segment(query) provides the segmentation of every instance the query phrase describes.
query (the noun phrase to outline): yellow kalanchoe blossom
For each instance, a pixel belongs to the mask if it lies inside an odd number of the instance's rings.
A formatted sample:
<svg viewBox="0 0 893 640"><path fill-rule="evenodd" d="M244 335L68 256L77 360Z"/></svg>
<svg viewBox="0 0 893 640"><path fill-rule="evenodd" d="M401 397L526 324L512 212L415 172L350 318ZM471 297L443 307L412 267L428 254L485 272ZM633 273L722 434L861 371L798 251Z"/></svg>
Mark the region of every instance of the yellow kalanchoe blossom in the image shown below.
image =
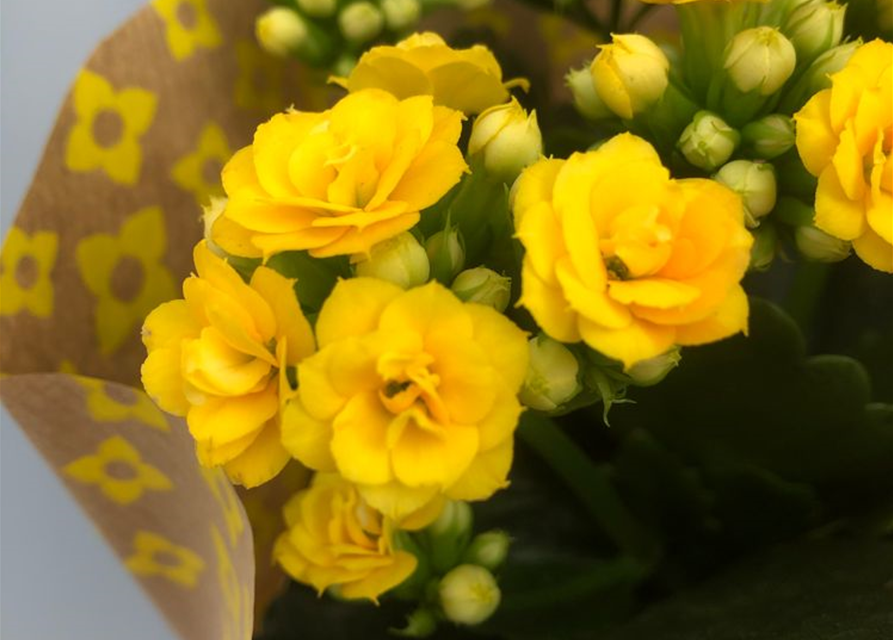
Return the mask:
<svg viewBox="0 0 893 640"><path fill-rule="evenodd" d="M339 282L322 308L315 328L320 351L300 364L298 393L283 411L283 443L296 458L312 469L337 472L357 485L365 500L391 518L399 519L439 494L458 500L483 500L505 485L513 454L513 434L522 408L515 397L525 377L528 355L525 334L504 316L485 306L462 302L437 282L407 291L382 280L359 278Z"/></svg>
<svg viewBox="0 0 893 640"><path fill-rule="evenodd" d="M149 315L143 328L143 341L149 354L142 368L142 381L148 393L166 412L186 417L201 463L207 467L221 466L233 482L252 487L272 479L290 458L280 443L279 419L280 399L290 393L286 370L314 351L314 338L293 290L293 283L269 268L258 267L247 285L234 269L213 254L202 241L193 252L197 273L183 282L184 299L164 303Z"/></svg>
<svg viewBox="0 0 893 640"><path fill-rule="evenodd" d="M501 67L492 52L482 44L466 49L452 49L436 32L415 33L394 46L377 46L362 55L349 77L331 79L351 92L369 88L383 89L402 99L413 96L432 95L435 103L470 114L480 113L489 107L509 101L509 88L517 86L527 89L528 81L519 79L503 82Z"/></svg>
<svg viewBox="0 0 893 640"><path fill-rule="evenodd" d="M795 115L797 148L807 170L818 178L815 206L815 224L821 230L839 239L852 242L854 250L863 261L878 270L893 273L893 44L876 40L859 47L842 71L831 76L832 87L819 92Z"/></svg>
<svg viewBox="0 0 893 640"><path fill-rule="evenodd" d="M257 129L253 144L237 152L223 170L223 185L229 199L222 218L232 224L216 223L211 235L215 243L230 253L245 256L267 256L286 250L308 250L313 257L366 253L372 245L410 229L419 220L420 211L434 204L458 181L467 167L457 144L461 131L462 113L432 104L431 96L421 96L400 100L381 90L369 89L346 96L330 110L319 113L292 111L277 115Z"/></svg>
<svg viewBox="0 0 893 640"><path fill-rule="evenodd" d="M274 558L293 579L310 585L321 593L331 587L336 587L340 596L351 599L366 598L375 601L382 594L406 580L416 568L417 560L412 554L394 548L393 537L396 527L394 522L384 517L364 500L355 487L337 474L323 473L315 476L311 486L295 495L283 508L287 529L277 540L274 549ZM441 501L431 501L400 525L405 529L420 529L436 518L442 505Z"/></svg>
<svg viewBox="0 0 893 640"><path fill-rule="evenodd" d="M713 181L701 179L671 180L654 149L645 141L630 134L620 134L595 151L574 154L567 160L545 159L527 169L517 182L513 205L517 234L526 250L522 271L522 301L548 336L565 343L580 341L629 367L639 361L662 354L675 345L695 345L715 341L747 329L748 301L739 283L747 268L752 237L745 229L742 202L732 191Z"/></svg>

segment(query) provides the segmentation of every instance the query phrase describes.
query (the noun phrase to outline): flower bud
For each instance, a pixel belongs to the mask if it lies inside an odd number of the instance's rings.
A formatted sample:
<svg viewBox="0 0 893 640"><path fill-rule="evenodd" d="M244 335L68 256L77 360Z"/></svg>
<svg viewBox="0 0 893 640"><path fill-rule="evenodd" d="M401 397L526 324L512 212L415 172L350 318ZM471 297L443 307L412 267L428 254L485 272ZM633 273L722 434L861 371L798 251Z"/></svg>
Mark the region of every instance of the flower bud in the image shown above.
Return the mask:
<svg viewBox="0 0 893 640"><path fill-rule="evenodd" d="M511 541L510 537L504 531L494 530L477 535L472 541L464 556L464 561L469 564L481 566L491 571L498 569L505 561Z"/></svg>
<svg viewBox="0 0 893 640"><path fill-rule="evenodd" d="M345 7L339 14L337 19L339 27L346 40L353 44L363 44L375 38L382 30L384 26L384 17L379 9L373 3L366 1L352 3Z"/></svg>
<svg viewBox="0 0 893 640"><path fill-rule="evenodd" d="M673 369L678 366L681 359L680 351L678 347L674 347L665 353L658 356L637 362L625 372L630 377L632 384L641 387L648 387L653 386L661 382L669 373Z"/></svg>
<svg viewBox="0 0 893 640"><path fill-rule="evenodd" d="M573 353L561 343L541 334L528 342L529 362L526 377L519 395L521 403L539 411L553 411L574 398L582 389L579 379L580 364Z"/></svg>
<svg viewBox="0 0 893 640"><path fill-rule="evenodd" d="M795 143L795 127L793 119L781 114L771 114L748 124L741 130L743 145L751 156L762 159L769 160L780 156L792 148Z"/></svg>
<svg viewBox="0 0 893 640"><path fill-rule="evenodd" d="M849 256L852 246L851 242L834 237L819 229L813 225L809 224L796 227L794 234L795 243L800 253L806 258L821 262L838 262Z"/></svg>
<svg viewBox="0 0 893 640"><path fill-rule="evenodd" d="M737 160L724 165L713 178L732 189L741 196L744 207L747 227L753 228L759 225L758 220L772 211L776 201L777 186L774 168L770 163L741 160Z"/></svg>
<svg viewBox="0 0 893 640"><path fill-rule="evenodd" d="M421 6L418 0L382 0L381 6L388 28L397 31L404 31L412 27L419 21L421 14Z"/></svg>
<svg viewBox="0 0 893 640"><path fill-rule="evenodd" d="M426 241L425 247L431 266L432 276L440 282L450 283L463 268L465 260L465 252L460 234L457 229L453 228L432 234Z"/></svg>
<svg viewBox="0 0 893 640"><path fill-rule="evenodd" d="M410 232L404 232L394 237L376 244L371 247L368 257L360 258L356 265L357 276L377 278L391 282L405 289L420 285L428 281L430 269L429 261L425 250Z"/></svg>
<svg viewBox="0 0 893 640"><path fill-rule="evenodd" d="M507 308L511 294L511 278L502 276L490 269L483 267L477 267L460 272L453 282L451 288L457 297L466 302L473 302L490 306L501 313Z"/></svg>
<svg viewBox="0 0 893 640"><path fill-rule="evenodd" d="M669 61L661 49L647 37L635 34L612 35L612 44L600 45L600 52L593 61L590 69L597 94L606 105L621 118L629 119L645 110L661 98L668 84Z"/></svg>
<svg viewBox="0 0 893 640"><path fill-rule="evenodd" d="M203 205L203 213L202 217L204 230L204 238L209 249L216 255L220 257L226 257L226 252L217 245L212 239L212 229L215 223L222 215L226 207L228 200L226 197L211 197L209 205Z"/></svg>
<svg viewBox="0 0 893 640"><path fill-rule="evenodd" d="M807 97L831 86L830 76L842 70L847 64L854 53L862 44L862 39L860 38L828 50L813 61L806 71L802 79L803 88Z"/></svg>
<svg viewBox="0 0 893 640"><path fill-rule="evenodd" d="M425 534L428 538L431 564L434 570L440 572L446 571L455 566L459 562L467 547L472 534L473 522L473 514L470 505L466 502L448 500L444 506L438 518L425 529Z"/></svg>
<svg viewBox="0 0 893 640"><path fill-rule="evenodd" d="M751 249L751 256L749 265L749 269L755 271L764 271L768 269L773 262L778 251L778 235L774 224L762 224L751 232L754 240Z"/></svg>
<svg viewBox="0 0 893 640"><path fill-rule="evenodd" d="M571 92L576 109L584 117L591 120L597 120L611 118L615 115L601 99L596 91L591 71L588 67L578 69L572 69L565 77L566 84Z"/></svg>
<svg viewBox="0 0 893 640"><path fill-rule="evenodd" d="M485 169L490 174L508 183L513 183L522 170L537 161L542 153L542 136L538 126L535 110L528 115L514 97L510 102L488 108L475 119L468 145L469 155L482 154Z"/></svg>
<svg viewBox="0 0 893 640"><path fill-rule="evenodd" d="M740 134L718 116L708 111L699 111L695 115L693 120L683 131L677 143L678 148L692 165L707 171L713 171L726 162L731 156L740 141Z"/></svg>
<svg viewBox="0 0 893 640"><path fill-rule="evenodd" d="M420 606L407 616L406 622L406 626L397 630L392 630L393 633L401 637L418 638L425 638L433 634L437 628L437 617L434 611L424 606Z"/></svg>
<svg viewBox="0 0 893 640"><path fill-rule="evenodd" d="M338 5L338 0L296 0L296 4L301 11L308 16L316 18L323 18L331 16L335 13Z"/></svg>
<svg viewBox="0 0 893 640"><path fill-rule="evenodd" d="M779 30L771 27L762 26L739 32L728 44L725 51L723 65L736 88L743 93L757 91L759 95L766 96L773 94L780 89L792 74L796 65L796 53L793 45Z"/></svg>
<svg viewBox="0 0 893 640"><path fill-rule="evenodd" d="M300 50L308 37L308 30L306 21L296 12L286 7L273 7L262 13L257 19L255 25L256 36L259 43L264 50L273 55L280 57L286 57Z"/></svg>
<svg viewBox="0 0 893 640"><path fill-rule="evenodd" d="M846 7L835 2L814 2L799 5L787 18L782 29L793 44L801 62L805 62L838 45L842 37Z"/></svg>
<svg viewBox="0 0 893 640"><path fill-rule="evenodd" d="M476 565L464 564L455 568L445 575L440 583L439 590L440 603L445 617L455 624L468 625L477 625L488 619L498 608L501 598L501 592L494 577L487 569Z"/></svg>

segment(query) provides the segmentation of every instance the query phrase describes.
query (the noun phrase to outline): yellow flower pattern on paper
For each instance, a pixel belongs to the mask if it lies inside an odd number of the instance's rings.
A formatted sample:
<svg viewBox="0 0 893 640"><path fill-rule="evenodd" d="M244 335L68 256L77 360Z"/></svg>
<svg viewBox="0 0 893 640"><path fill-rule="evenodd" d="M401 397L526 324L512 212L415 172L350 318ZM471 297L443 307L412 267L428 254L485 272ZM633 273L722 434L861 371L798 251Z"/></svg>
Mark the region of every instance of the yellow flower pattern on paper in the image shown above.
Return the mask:
<svg viewBox="0 0 893 640"><path fill-rule="evenodd" d="M218 47L223 40L217 24L208 10L206 0L154 0L152 5L165 23L167 45L172 56L177 60L183 60L191 56L199 49L212 49Z"/></svg>
<svg viewBox="0 0 893 640"><path fill-rule="evenodd" d="M125 566L134 574L141 577L149 577L158 576L186 588L194 588L197 584L201 573L205 567L205 563L200 556L188 548L175 544L159 534L146 531L138 531L133 538L133 553L125 561Z"/></svg>
<svg viewBox="0 0 893 640"><path fill-rule="evenodd" d="M220 176L222 168L232 155L225 133L221 127L212 121L204 127L200 135L197 146L193 151L176 162L171 171L171 177L178 186L192 193L200 205L207 204L212 196L223 195Z"/></svg>
<svg viewBox="0 0 893 640"><path fill-rule="evenodd" d="M85 172L101 169L114 182L125 185L135 185L139 178L142 161L142 151L140 140L152 123L157 108L157 97L151 92L141 88L129 87L116 91L106 79L90 70L83 69L75 83L72 100L77 120L69 132L65 154L65 165L73 172Z"/></svg>
<svg viewBox="0 0 893 640"><path fill-rule="evenodd" d="M96 485L105 496L120 505L127 505L137 500L147 491L170 491L173 487L172 482L158 469L142 460L139 452L121 436L114 436L102 442L95 453L77 459L64 467L64 471L68 476L85 484Z"/></svg>
<svg viewBox="0 0 893 640"><path fill-rule="evenodd" d="M99 422L119 422L132 419L158 430L168 432L170 428L163 414L145 393L134 388L108 383L100 379L77 376L76 381L87 391L86 403L89 414L95 420Z"/></svg>
<svg viewBox="0 0 893 640"><path fill-rule="evenodd" d="M45 318L52 315L54 303L54 290L51 274L56 261L58 246L58 235L52 232L42 231L29 235L17 227L11 227L0 256L0 316L14 315L25 309L36 317Z"/></svg>
<svg viewBox="0 0 893 640"><path fill-rule="evenodd" d="M211 525L211 535L217 561L217 569L216 576L229 617L229 622L224 632L224 640L247 638L251 636L251 616L248 605L251 597L251 590L248 585L241 584L222 534L217 527Z"/></svg>
<svg viewBox="0 0 893 640"><path fill-rule="evenodd" d="M125 220L117 237L101 233L86 237L77 245L76 260L80 274L86 286L97 299L95 314L96 329L100 352L105 355L112 353L132 337L138 337L138 328L145 317L159 303L172 298L176 295L174 280L170 272L161 262L166 248L166 236L162 210L157 207L148 207L135 213Z"/></svg>
<svg viewBox="0 0 893 640"><path fill-rule="evenodd" d="M268 116L283 109L283 82L284 68L280 61L264 53L252 41L242 40L234 45L238 69L238 75L235 85L235 104L241 108L257 110Z"/></svg>
<svg viewBox="0 0 893 640"><path fill-rule="evenodd" d="M200 467L200 471L212 494L222 510L228 533L230 545L235 546L245 527L245 522L239 501L231 484L223 471L218 468L212 468Z"/></svg>

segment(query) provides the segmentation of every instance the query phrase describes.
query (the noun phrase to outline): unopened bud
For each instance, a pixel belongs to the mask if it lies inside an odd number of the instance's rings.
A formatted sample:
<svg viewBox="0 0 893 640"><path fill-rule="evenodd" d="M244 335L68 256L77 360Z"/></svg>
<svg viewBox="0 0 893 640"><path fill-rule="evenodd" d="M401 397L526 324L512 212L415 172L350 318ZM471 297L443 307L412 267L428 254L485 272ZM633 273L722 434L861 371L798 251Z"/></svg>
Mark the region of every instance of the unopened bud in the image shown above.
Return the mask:
<svg viewBox="0 0 893 640"><path fill-rule="evenodd" d="M790 14L784 24L783 30L794 46L801 62L805 62L838 45L842 37L846 7L835 2L814 2L801 5Z"/></svg>
<svg viewBox="0 0 893 640"><path fill-rule="evenodd" d="M770 267L774 260L778 250L778 235L774 224L768 223L759 226L751 231L753 238L753 243L751 247L751 256L749 268L754 271L765 271Z"/></svg>
<svg viewBox="0 0 893 640"><path fill-rule="evenodd" d="M465 251L461 237L457 229L452 228L434 234L426 240L425 247L431 266L431 275L440 282L451 283L458 273L463 269L465 260Z"/></svg>
<svg viewBox="0 0 893 640"><path fill-rule="evenodd" d="M600 120L614 117L615 115L607 106L598 95L589 66L579 69L572 69L565 77L566 84L571 92L576 109L581 115L590 120Z"/></svg>
<svg viewBox="0 0 893 640"><path fill-rule="evenodd" d="M464 562L484 567L492 572L496 570L505 562L511 542L510 538L504 531L493 530L478 535L473 539L466 552L464 558Z"/></svg>
<svg viewBox="0 0 893 640"><path fill-rule="evenodd" d="M606 105L621 118L629 119L645 110L661 98L668 84L669 61L661 49L647 37L635 34L612 35L612 44L600 45L600 52L593 61L590 69L597 94Z"/></svg>
<svg viewBox="0 0 893 640"><path fill-rule="evenodd" d="M438 518L425 529L425 534L428 538L429 542L431 564L435 571L446 571L458 563L467 547L472 534L473 522L473 514L470 506L467 502L450 500L446 502Z"/></svg>
<svg viewBox="0 0 893 640"><path fill-rule="evenodd" d="M440 583L439 590L440 603L445 617L453 623L463 625L477 625L488 619L498 608L501 598L501 592L495 579L491 572L481 566L465 564L455 568L445 575Z"/></svg>
<svg viewBox="0 0 893 640"><path fill-rule="evenodd" d="M803 88L807 97L831 86L830 76L842 70L847 64L854 53L862 44L862 38L832 48L821 55L807 68L802 80Z"/></svg>
<svg viewBox="0 0 893 640"><path fill-rule="evenodd" d="M360 258L356 265L357 276L377 278L391 282L405 289L420 285L426 282L429 278L430 268L428 257L425 250L412 234L408 232L404 232L394 237L376 244L371 247L368 257Z"/></svg>
<svg viewBox="0 0 893 640"><path fill-rule="evenodd" d="M747 124L741 131L743 144L749 155L760 159L769 160L782 155L795 145L795 127L793 119L781 114L771 114Z"/></svg>
<svg viewBox="0 0 893 640"><path fill-rule="evenodd" d="M412 27L418 22L421 15L421 6L418 0L382 0L381 7L385 17L385 21L388 27L395 31L404 31Z"/></svg>
<svg viewBox="0 0 893 640"><path fill-rule="evenodd" d="M849 256L852 246L851 242L845 241L830 235L811 224L796 227L794 235L796 245L800 253L808 259L823 262L838 262Z"/></svg>
<svg viewBox="0 0 893 640"><path fill-rule="evenodd" d="M384 26L384 17L379 9L369 1L354 2L346 7L338 14L338 25L346 40L354 44L363 44L375 38L382 30Z"/></svg>
<svg viewBox="0 0 893 640"><path fill-rule="evenodd" d="M452 283L451 289L456 296L466 302L474 302L492 307L501 313L507 308L511 295L511 278L501 275L490 269L483 267L477 267L460 272Z"/></svg>
<svg viewBox="0 0 893 640"><path fill-rule="evenodd" d="M331 16L335 13L338 5L338 0L295 0L299 9L308 16L316 18L323 18Z"/></svg>
<svg viewBox="0 0 893 640"><path fill-rule="evenodd" d="M707 171L713 171L726 162L734 152L740 140L739 133L718 116L708 111L698 111L692 121L684 130L677 143L678 148L692 165Z"/></svg>
<svg viewBox="0 0 893 640"><path fill-rule="evenodd" d="M573 353L561 343L544 335L540 335L528 341L529 363L525 379L519 397L522 404L539 411L553 411L574 398L582 389L579 379L580 364Z"/></svg>
<svg viewBox="0 0 893 640"><path fill-rule="evenodd" d="M740 31L726 46L723 65L736 88L743 93L755 91L764 97L773 94L780 89L792 74L796 65L796 51L790 41L777 29L765 26Z"/></svg>
<svg viewBox="0 0 893 640"><path fill-rule="evenodd" d="M209 249L218 256L223 257L227 255L212 239L212 229L214 225L224 212L228 201L226 197L211 197L209 205L203 205L203 213L202 217L204 230L204 238Z"/></svg>
<svg viewBox="0 0 893 640"><path fill-rule="evenodd" d="M400 629L392 629L391 632L400 637L417 638L425 638L433 634L437 628L437 617L434 611L424 606L420 606L407 616L406 622L406 626Z"/></svg>
<svg viewBox="0 0 893 640"><path fill-rule="evenodd" d="M659 383L678 365L681 360L680 351L676 346L669 351L661 355L637 362L625 372L630 377L632 384L641 387L648 387L653 386Z"/></svg>
<svg viewBox="0 0 893 640"><path fill-rule="evenodd" d="M776 201L777 188L774 168L770 163L741 160L737 160L724 165L713 178L738 193L742 200L744 206L747 226L753 228L759 225L759 219L772 211Z"/></svg>
<svg viewBox="0 0 893 640"><path fill-rule="evenodd" d="M482 154L485 169L490 174L508 183L513 183L522 170L534 163L540 158L543 149L542 136L538 125L535 110L528 114L513 97L510 102L488 108L475 119L468 145L469 155Z"/></svg>
<svg viewBox="0 0 893 640"><path fill-rule="evenodd" d="M280 57L286 57L300 50L308 37L307 23L297 12L285 7L274 7L265 11L256 19L255 28L257 40L263 49L273 55Z"/></svg>

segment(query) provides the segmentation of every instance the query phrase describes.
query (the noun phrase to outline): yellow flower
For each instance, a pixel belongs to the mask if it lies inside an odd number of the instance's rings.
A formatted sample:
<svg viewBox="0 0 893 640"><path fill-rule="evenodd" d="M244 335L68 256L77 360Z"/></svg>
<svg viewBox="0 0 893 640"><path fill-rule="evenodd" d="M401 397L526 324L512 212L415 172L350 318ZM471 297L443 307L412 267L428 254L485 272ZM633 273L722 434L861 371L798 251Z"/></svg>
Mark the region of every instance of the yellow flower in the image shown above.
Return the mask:
<svg viewBox="0 0 893 640"><path fill-rule="evenodd" d="M422 210L436 203L459 179L466 166L457 144L461 129L462 113L433 105L430 97L420 96L400 101L384 91L371 89L347 95L330 110L321 113L292 111L277 115L256 130L253 145L238 151L223 170L223 185L229 198L225 211L212 230L213 242L235 255L267 256L286 250L308 250L313 257L366 253L373 244L390 238L415 225Z"/></svg>
<svg viewBox="0 0 893 640"><path fill-rule="evenodd" d="M125 566L136 575L143 577L159 576L184 587L193 588L197 585L201 573L205 567L204 561L192 550L175 544L159 534L146 531L138 531L134 537L133 543L134 553L125 560Z"/></svg>
<svg viewBox="0 0 893 640"><path fill-rule="evenodd" d="M26 310L36 317L45 318L52 315L54 304L54 291L51 274L55 264L58 246L58 237L54 232L42 231L29 235L14 225L9 231L0 259L0 315L4 316L17 314L22 310Z"/></svg>
<svg viewBox="0 0 893 640"><path fill-rule="evenodd" d="M136 87L129 87L116 92L104 77L85 69L79 75L74 87L72 101L77 120L69 133L65 155L65 165L73 172L86 172L100 168L115 182L126 185L135 185L139 177L142 159L140 137L149 129L155 114L158 99L152 92Z"/></svg>
<svg viewBox="0 0 893 640"><path fill-rule="evenodd" d="M274 549L274 558L293 579L310 585L320 593L333 586L337 588L339 595L350 599L365 598L377 601L378 596L401 583L413 573L417 564L416 557L408 552L394 549L393 541L396 525L368 504L353 485L336 474L322 473L315 476L310 487L296 494L283 508L287 529L277 540ZM412 524L402 528L420 528L430 523L438 514L440 503L431 503L414 515Z"/></svg>
<svg viewBox="0 0 893 640"><path fill-rule="evenodd" d="M590 69L597 94L606 105L621 118L629 119L645 110L661 98L668 84L669 61L661 49L647 37L636 34L614 34L611 44L599 45L600 52L592 62Z"/></svg>
<svg viewBox="0 0 893 640"><path fill-rule="evenodd" d="M458 500L482 500L505 486L513 450L513 434L521 409L516 395L525 377L528 355L525 334L504 316L484 305L463 303L449 291L435 282L407 291L385 281L363 278L339 281L322 307L315 329L320 350L302 363L298 370L298 391L283 412L283 443L296 458L312 469L340 472L347 480L357 483L365 500L395 520L439 494Z"/></svg>
<svg viewBox="0 0 893 640"><path fill-rule="evenodd" d="M311 329L300 309L292 282L267 267L258 267L247 285L233 268L212 253L203 242L195 247L194 256L197 273L183 282L184 299L168 302L155 309L145 321L142 338L149 354L142 367L142 381L150 397L169 413L186 417L202 465L209 467L221 466L233 482L252 487L272 479L285 465L289 457L279 441L279 401L290 393L286 367L292 367L315 349Z"/></svg>
<svg viewBox="0 0 893 640"><path fill-rule="evenodd" d="M503 83L501 69L491 50L481 45L462 50L450 48L439 35L431 32L413 34L396 45L375 47L363 54L358 63L347 78L333 78L332 81L353 92L369 88L384 89L400 99L423 95L432 95L435 103L470 114L478 113L491 106L505 102L509 99L508 89L516 86L527 87L527 81L517 79Z"/></svg>
<svg viewBox="0 0 893 640"><path fill-rule="evenodd" d="M106 497L121 505L127 505L138 499L147 491L169 491L174 487L169 478L156 468L142 461L139 452L120 436L114 436L101 443L95 454L82 457L65 466L63 470L67 475L85 484L96 484Z"/></svg>
<svg viewBox="0 0 893 640"><path fill-rule="evenodd" d="M162 210L157 207L148 207L137 212L125 220L117 237L102 233L89 236L79 242L76 251L76 262L85 285L98 299L95 315L96 329L101 354L108 354L116 350L130 337L135 337L135 328L152 308L175 295L174 281L169 271L162 263L166 248L166 238Z"/></svg>
<svg viewBox="0 0 893 640"><path fill-rule="evenodd" d="M663 353L675 345L705 344L747 329L748 301L739 283L748 266L752 236L745 230L742 202L731 190L713 181L700 179L672 180L650 144L630 134L620 134L593 152L573 154L568 160L545 159L527 169L517 182L513 205L517 235L526 249L522 270L522 301L548 336L565 343L583 341L592 348L624 363L625 367Z"/></svg>
<svg viewBox="0 0 893 640"><path fill-rule="evenodd" d="M175 163L171 171L171 177L177 185L193 194L199 204L204 204L210 202L210 196L222 195L223 191L220 182L221 169L232 154L225 133L220 126L212 122L207 124L201 132L197 146L193 152L183 157Z"/></svg>
<svg viewBox="0 0 893 640"><path fill-rule="evenodd" d="M165 24L167 44L172 56L178 61L192 56L199 48L214 49L223 42L218 26L208 10L206 0L153 0L152 5Z"/></svg>
<svg viewBox="0 0 893 640"><path fill-rule="evenodd" d="M795 116L797 149L808 171L819 178L815 200L815 224L819 229L839 239L852 242L854 250L863 261L878 270L893 273L893 44L877 40L859 47L842 71L831 75L831 88L818 92Z"/></svg>

